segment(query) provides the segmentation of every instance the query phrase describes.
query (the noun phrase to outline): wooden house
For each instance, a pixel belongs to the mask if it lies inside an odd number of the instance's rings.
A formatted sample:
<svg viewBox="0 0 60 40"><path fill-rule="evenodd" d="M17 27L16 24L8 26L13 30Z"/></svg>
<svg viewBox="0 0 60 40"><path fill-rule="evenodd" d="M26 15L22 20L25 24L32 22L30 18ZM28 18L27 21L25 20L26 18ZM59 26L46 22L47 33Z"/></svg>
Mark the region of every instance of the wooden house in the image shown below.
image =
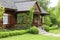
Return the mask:
<svg viewBox="0 0 60 40"><path fill-rule="evenodd" d="M38 5L37 1L30 1L22 0L24 1L20 0L0 0L1 5L4 7L5 7L5 13L3 19L3 25L7 25L5 26L9 27L13 26L17 24L16 21L17 23L17 14L20 13L25 13L29 12L30 8L33 7L34 7L34 12L33 21L32 25L38 26L42 26L42 25L44 22L44 16L49 14L43 9L43 8Z"/></svg>

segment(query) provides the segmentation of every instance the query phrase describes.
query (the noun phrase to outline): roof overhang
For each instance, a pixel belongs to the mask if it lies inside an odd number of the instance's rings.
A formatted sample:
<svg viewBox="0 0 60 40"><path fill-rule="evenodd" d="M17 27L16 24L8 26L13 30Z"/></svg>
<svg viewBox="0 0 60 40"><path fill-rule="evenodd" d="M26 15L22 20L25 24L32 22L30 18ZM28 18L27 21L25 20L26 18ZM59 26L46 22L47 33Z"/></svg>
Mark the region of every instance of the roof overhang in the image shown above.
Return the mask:
<svg viewBox="0 0 60 40"><path fill-rule="evenodd" d="M49 13L41 7L40 8L40 15L46 16L44 15L49 15Z"/></svg>
<svg viewBox="0 0 60 40"><path fill-rule="evenodd" d="M17 9L5 8L5 12L16 12Z"/></svg>
<svg viewBox="0 0 60 40"><path fill-rule="evenodd" d="M45 16L50 14L48 13L42 13L41 11L40 15Z"/></svg>
<svg viewBox="0 0 60 40"><path fill-rule="evenodd" d="M24 11L16 11L16 13L28 13L30 11L28 10Z"/></svg>
<svg viewBox="0 0 60 40"><path fill-rule="evenodd" d="M40 15L50 15L43 8L39 6L37 1L32 1L33 2L33 5L32 6L35 4L37 4L38 8L40 12L35 12L36 14L40 14ZM5 8L5 12L17 12L17 13L26 13L29 12L30 9L29 10L20 10L20 11L17 11L17 8L16 9L12 9L12 8ZM26 2L25 3L27 4ZM25 4L22 4L25 5ZM22 8L24 7L24 6ZM31 1L30 1L31 2ZM24 2L23 3L24 3ZM28 3L29 3L29 2ZM20 7L20 6L19 7Z"/></svg>

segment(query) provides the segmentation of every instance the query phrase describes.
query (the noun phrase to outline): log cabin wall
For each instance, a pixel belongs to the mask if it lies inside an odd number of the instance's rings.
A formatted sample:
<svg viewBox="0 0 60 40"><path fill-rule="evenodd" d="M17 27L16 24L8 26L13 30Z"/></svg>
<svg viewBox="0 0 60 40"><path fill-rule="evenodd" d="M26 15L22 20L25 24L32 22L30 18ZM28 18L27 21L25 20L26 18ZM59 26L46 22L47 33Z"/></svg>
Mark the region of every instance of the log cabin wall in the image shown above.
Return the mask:
<svg viewBox="0 0 60 40"><path fill-rule="evenodd" d="M10 26L15 25L15 18L14 14L7 14L9 15L8 18L8 23Z"/></svg>
<svg viewBox="0 0 60 40"><path fill-rule="evenodd" d="M3 23L2 19L0 19L0 27L2 27Z"/></svg>
<svg viewBox="0 0 60 40"><path fill-rule="evenodd" d="M15 25L16 23L15 16L12 14L7 14L9 15L8 18L8 23L7 27L9 28Z"/></svg>
<svg viewBox="0 0 60 40"><path fill-rule="evenodd" d="M8 28L12 28L10 27L15 26L16 22L16 18L15 15L16 15L14 11L7 11L4 13L8 14L8 24L6 24L7 29Z"/></svg>
<svg viewBox="0 0 60 40"><path fill-rule="evenodd" d="M7 15L8 13L8 24L7 24L3 24L3 20L1 18L0 23L0 27L3 27L5 25L7 27L5 28L10 28L16 24L16 21L15 14L14 14L11 12L6 12Z"/></svg>

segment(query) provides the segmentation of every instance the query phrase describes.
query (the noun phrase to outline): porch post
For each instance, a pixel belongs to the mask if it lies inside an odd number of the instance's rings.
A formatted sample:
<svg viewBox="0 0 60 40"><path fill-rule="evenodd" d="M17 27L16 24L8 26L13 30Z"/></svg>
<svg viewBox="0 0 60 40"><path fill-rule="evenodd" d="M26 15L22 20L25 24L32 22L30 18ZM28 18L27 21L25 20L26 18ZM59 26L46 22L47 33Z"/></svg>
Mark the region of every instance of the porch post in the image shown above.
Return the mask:
<svg viewBox="0 0 60 40"><path fill-rule="evenodd" d="M40 26L40 15L38 15L38 26Z"/></svg>
<svg viewBox="0 0 60 40"><path fill-rule="evenodd" d="M43 28L44 22L44 17L43 15L41 19L42 23L42 29L45 29Z"/></svg>
<svg viewBox="0 0 60 40"><path fill-rule="evenodd" d="M44 16L42 16L42 24L44 24Z"/></svg>

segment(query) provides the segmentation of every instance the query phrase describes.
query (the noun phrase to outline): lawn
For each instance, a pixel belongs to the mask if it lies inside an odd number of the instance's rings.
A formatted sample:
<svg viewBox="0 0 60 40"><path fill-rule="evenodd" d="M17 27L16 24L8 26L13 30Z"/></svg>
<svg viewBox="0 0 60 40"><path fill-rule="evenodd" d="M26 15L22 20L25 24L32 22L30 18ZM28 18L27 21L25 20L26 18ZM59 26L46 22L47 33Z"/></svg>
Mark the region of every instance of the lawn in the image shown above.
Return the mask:
<svg viewBox="0 0 60 40"><path fill-rule="evenodd" d="M60 40L60 37L46 36L37 34L25 34L23 35L14 36L10 37L2 38L0 40Z"/></svg>

